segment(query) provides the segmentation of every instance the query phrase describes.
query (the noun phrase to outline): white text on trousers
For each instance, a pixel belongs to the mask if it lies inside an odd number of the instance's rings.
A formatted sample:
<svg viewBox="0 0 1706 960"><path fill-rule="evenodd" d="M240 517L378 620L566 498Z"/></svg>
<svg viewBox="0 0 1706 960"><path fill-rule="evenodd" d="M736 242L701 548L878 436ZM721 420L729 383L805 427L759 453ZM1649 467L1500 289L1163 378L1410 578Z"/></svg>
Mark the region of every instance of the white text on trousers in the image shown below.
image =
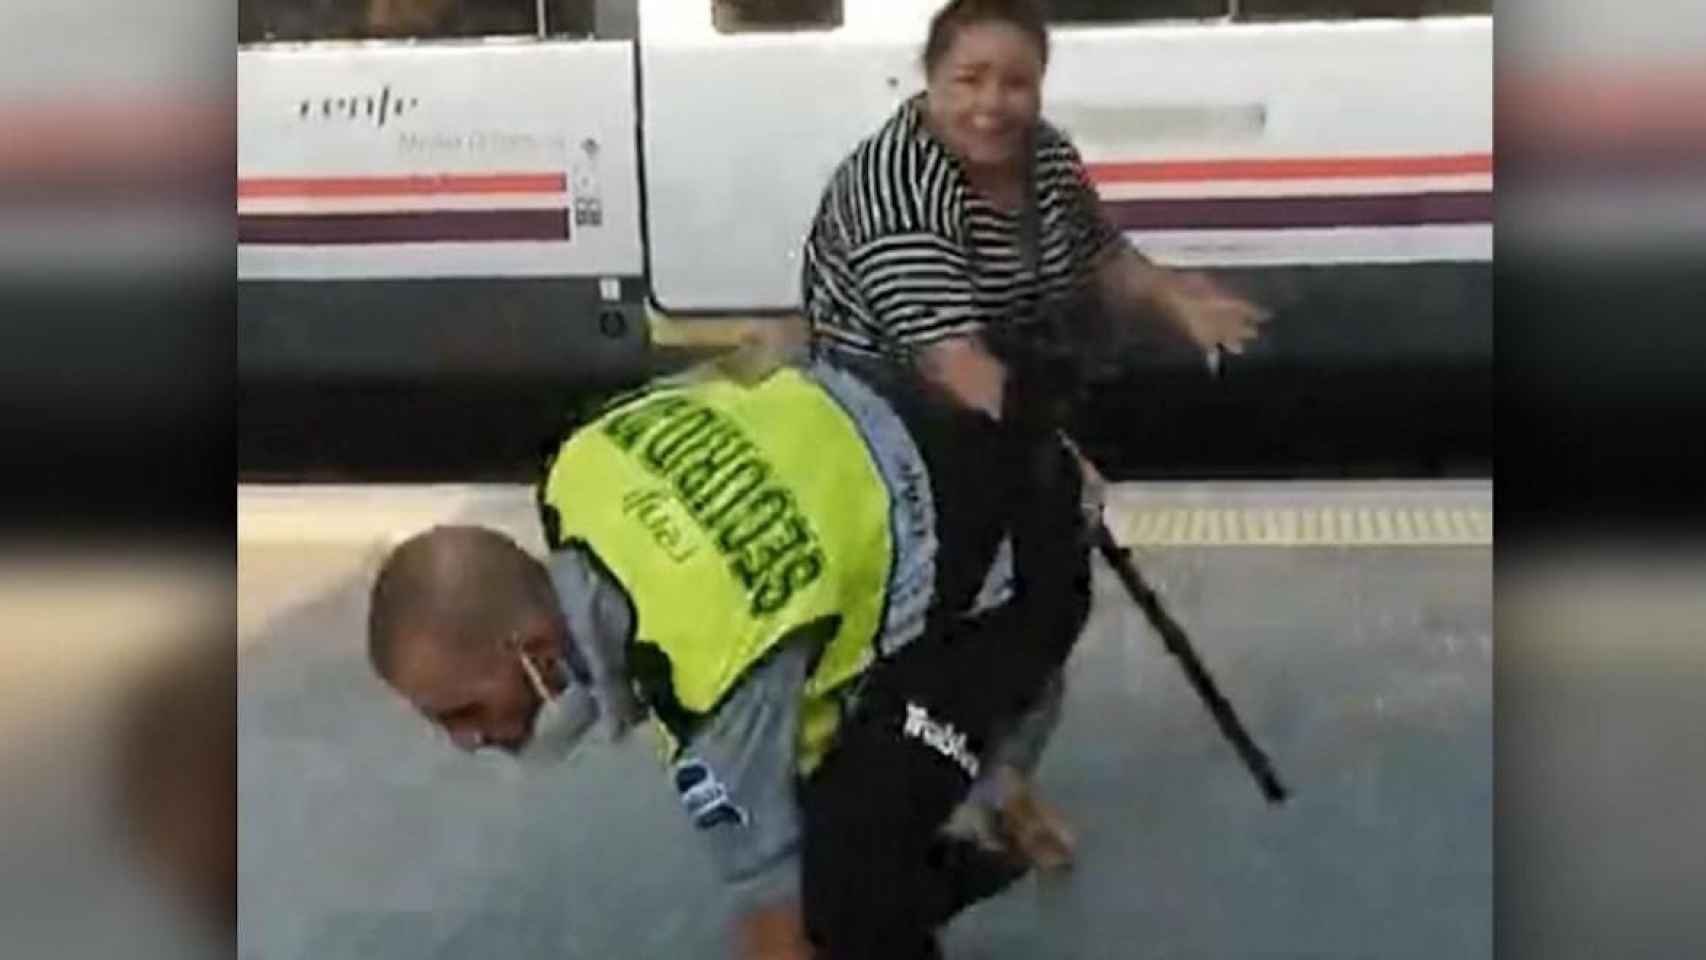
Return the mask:
<svg viewBox="0 0 1706 960"><path fill-rule="evenodd" d="M921 740L933 749L952 760L974 779L978 776L980 765L978 758L967 749L967 737L951 724L934 721L923 707L909 702L906 706L906 718L903 725L903 735Z"/></svg>

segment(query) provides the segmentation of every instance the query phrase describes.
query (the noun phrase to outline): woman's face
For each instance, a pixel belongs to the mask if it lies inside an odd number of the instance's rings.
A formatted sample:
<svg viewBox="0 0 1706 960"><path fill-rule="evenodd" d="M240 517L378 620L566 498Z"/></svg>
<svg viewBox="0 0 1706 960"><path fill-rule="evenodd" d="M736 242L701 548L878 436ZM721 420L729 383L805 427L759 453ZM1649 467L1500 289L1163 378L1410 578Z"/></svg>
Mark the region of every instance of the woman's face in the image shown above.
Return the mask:
<svg viewBox="0 0 1706 960"><path fill-rule="evenodd" d="M927 106L935 131L966 165L982 168L1016 167L1025 153L1028 133L1038 119L1044 63L1035 42L1019 28L1002 22L983 22L962 27L928 77Z"/></svg>

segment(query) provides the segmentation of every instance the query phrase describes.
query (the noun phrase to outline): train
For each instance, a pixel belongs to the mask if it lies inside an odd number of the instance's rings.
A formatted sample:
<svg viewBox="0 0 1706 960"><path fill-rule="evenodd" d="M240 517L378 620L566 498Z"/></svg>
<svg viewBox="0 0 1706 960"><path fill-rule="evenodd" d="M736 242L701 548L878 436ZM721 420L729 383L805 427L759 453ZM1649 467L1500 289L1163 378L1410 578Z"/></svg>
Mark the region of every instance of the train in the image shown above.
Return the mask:
<svg viewBox="0 0 1706 960"><path fill-rule="evenodd" d="M937 0L861 0L783 5L781 21L712 0L624 0L592 4L558 32L543 4L535 33L378 39L253 36L238 46L237 310L242 469L287 474L295 457L351 464L413 441L439 451L446 472L480 465L480 453L450 451L452 435L505 463L548 428L552 398L612 388L798 317L801 243L831 170L923 82L919 50ZM1265 339L1212 374L1197 357L1161 349L1134 354L1095 387L1077 430L1117 471L1131 475L1454 471L1491 469L1493 32L1491 14L1280 20L1228 17L1143 19L1136 3L1132 15L1053 24L1043 114L1077 144L1109 215L1153 261L1208 271L1275 311ZM331 434L366 417L369 434L340 444ZM392 451L429 472L433 454Z"/></svg>

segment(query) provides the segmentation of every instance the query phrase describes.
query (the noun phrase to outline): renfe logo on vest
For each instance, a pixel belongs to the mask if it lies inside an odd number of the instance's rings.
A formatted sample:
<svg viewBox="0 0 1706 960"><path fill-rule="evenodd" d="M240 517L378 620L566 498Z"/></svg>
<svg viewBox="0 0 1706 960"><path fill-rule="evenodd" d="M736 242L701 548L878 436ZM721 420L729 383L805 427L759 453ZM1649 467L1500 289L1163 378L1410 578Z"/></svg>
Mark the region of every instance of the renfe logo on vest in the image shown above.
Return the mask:
<svg viewBox="0 0 1706 960"><path fill-rule="evenodd" d="M980 770L980 760L967 748L967 737L950 723L935 721L925 708L913 702L905 704L906 715L902 728L903 736L918 739L962 768L971 779L976 779Z"/></svg>
<svg viewBox="0 0 1706 960"><path fill-rule="evenodd" d="M666 394L639 403L608 418L601 432L651 473L670 484L692 521L707 535L739 585L750 597L752 615L765 616L782 609L795 593L820 578L826 562L816 534L787 489L772 479L776 470L730 420L717 411L679 394Z"/></svg>

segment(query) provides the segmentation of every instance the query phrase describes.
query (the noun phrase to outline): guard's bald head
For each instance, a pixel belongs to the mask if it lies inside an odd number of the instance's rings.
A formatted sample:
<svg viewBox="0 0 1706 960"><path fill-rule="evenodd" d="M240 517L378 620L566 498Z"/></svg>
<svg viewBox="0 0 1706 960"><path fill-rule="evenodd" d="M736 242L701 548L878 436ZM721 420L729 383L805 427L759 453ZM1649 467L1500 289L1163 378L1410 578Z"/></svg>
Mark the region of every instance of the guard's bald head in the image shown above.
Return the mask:
<svg viewBox="0 0 1706 960"><path fill-rule="evenodd" d="M391 679L408 646L434 644L440 652L463 656L494 650L504 637L534 618L554 623L559 619L553 590L544 567L504 535L478 526L439 526L415 536L396 547L383 563L372 589L369 613L369 656L380 676Z"/></svg>

